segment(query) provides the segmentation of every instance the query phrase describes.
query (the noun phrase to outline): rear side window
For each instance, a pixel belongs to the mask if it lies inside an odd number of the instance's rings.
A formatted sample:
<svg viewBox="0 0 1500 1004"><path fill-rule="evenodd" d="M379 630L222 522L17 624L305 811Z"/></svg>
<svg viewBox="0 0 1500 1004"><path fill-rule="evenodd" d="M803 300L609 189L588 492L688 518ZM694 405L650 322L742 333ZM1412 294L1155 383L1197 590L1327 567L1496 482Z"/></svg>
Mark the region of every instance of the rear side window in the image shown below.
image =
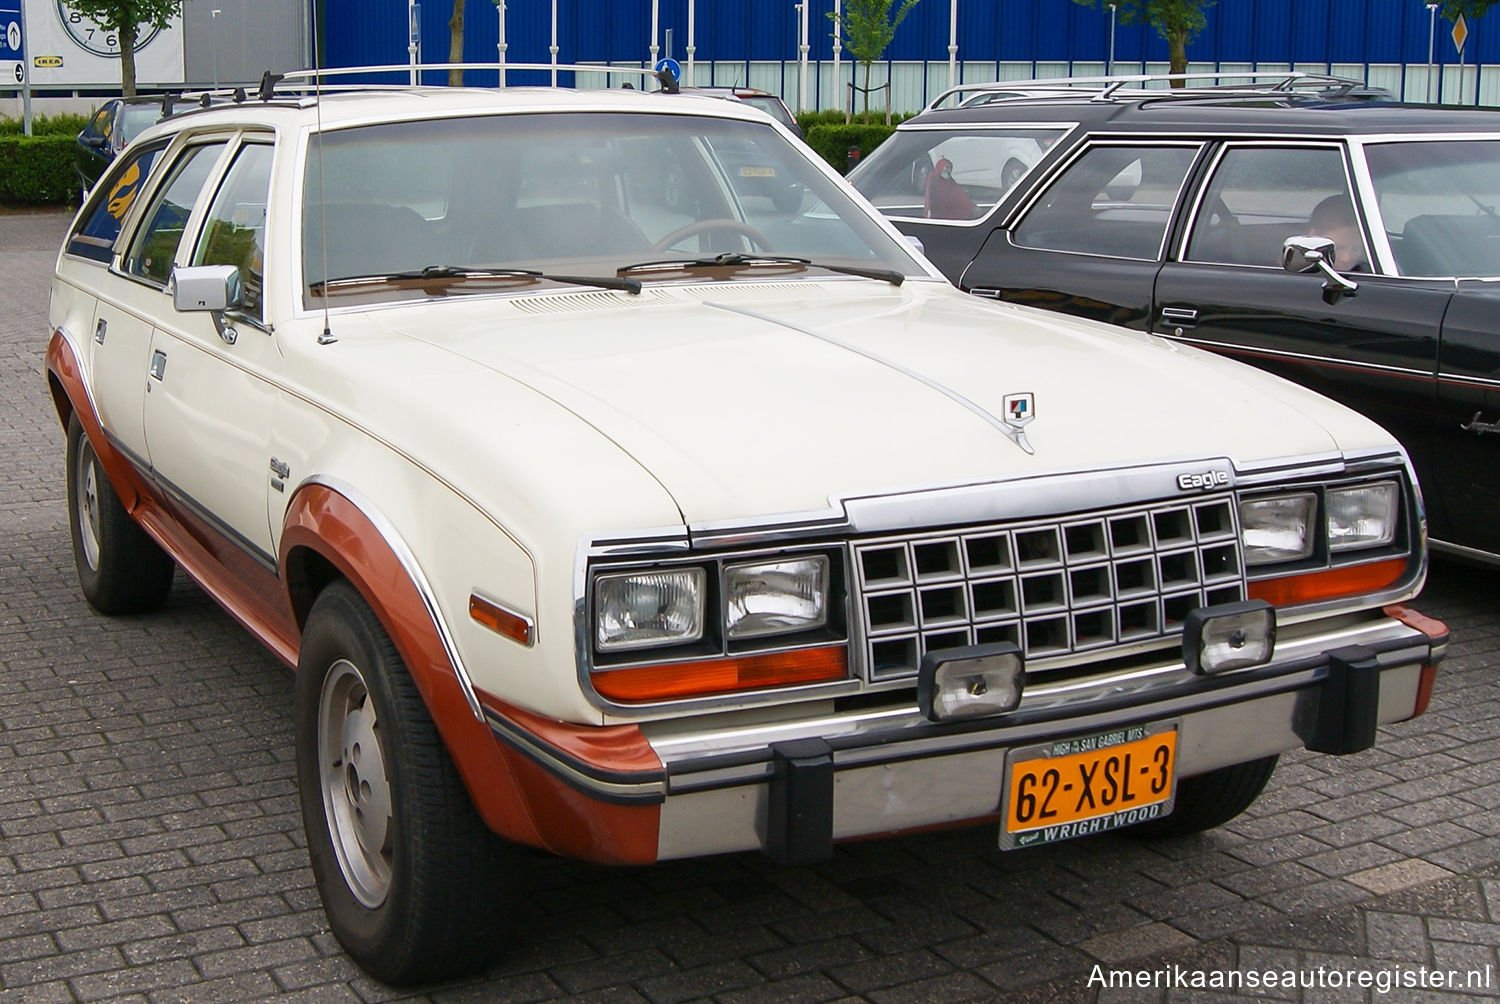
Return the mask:
<svg viewBox="0 0 1500 1004"><path fill-rule="evenodd" d="M96 191L90 212L81 217L82 223L68 238L67 252L106 264L112 260L112 247L120 232L121 222L134 201L162 150L163 146L154 146L137 153L121 164Z"/></svg>
<svg viewBox="0 0 1500 1004"><path fill-rule="evenodd" d="M1104 145L1092 147L1070 165L1026 215L1014 232L1014 243L1024 247L1131 259L1156 260L1161 256L1166 231L1187 174L1200 148L1196 146L1154 146Z"/></svg>

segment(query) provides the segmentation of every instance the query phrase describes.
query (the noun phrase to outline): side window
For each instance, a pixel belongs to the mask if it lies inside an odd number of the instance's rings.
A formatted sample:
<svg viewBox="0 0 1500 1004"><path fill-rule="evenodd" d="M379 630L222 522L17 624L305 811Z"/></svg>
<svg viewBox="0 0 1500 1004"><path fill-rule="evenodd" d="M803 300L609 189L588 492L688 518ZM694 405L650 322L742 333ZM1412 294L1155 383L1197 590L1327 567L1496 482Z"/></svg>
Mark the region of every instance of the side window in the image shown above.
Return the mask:
<svg viewBox="0 0 1500 1004"><path fill-rule="evenodd" d="M245 295L244 314L257 319L262 318L262 299L266 205L269 189L272 148L262 143L246 146L238 153L212 203L192 260L193 265L229 264L239 267Z"/></svg>
<svg viewBox="0 0 1500 1004"><path fill-rule="evenodd" d="M66 252L107 264L111 261L113 244L119 235L122 221L135 199L162 150L162 145L140 151L110 173L95 192L90 211L80 216L81 223L69 236Z"/></svg>
<svg viewBox="0 0 1500 1004"><path fill-rule="evenodd" d="M191 147L171 166L172 174L157 193L146 214L145 223L135 235L124 263L125 271L163 286L170 273L176 251L192 209L225 144L216 143Z"/></svg>
<svg viewBox="0 0 1500 1004"><path fill-rule="evenodd" d="M1184 181L1200 147L1194 146L1163 146L1159 147L1103 145L1091 148L1071 164L1032 207L1014 232L1015 243L1023 247L1154 261L1161 255L1165 233Z"/></svg>
<svg viewBox="0 0 1500 1004"><path fill-rule="evenodd" d="M969 220L985 216L1012 189L1066 131L1061 127L1039 128L932 129L906 130L886 141L865 169L850 180L885 216L926 219Z"/></svg>
<svg viewBox="0 0 1500 1004"><path fill-rule="evenodd" d="M1223 155L1203 194L1184 258L1196 262L1280 268L1282 243L1291 235L1316 234L1336 240L1335 265L1344 271L1363 267L1368 257L1353 207L1341 152L1335 148L1232 148Z"/></svg>

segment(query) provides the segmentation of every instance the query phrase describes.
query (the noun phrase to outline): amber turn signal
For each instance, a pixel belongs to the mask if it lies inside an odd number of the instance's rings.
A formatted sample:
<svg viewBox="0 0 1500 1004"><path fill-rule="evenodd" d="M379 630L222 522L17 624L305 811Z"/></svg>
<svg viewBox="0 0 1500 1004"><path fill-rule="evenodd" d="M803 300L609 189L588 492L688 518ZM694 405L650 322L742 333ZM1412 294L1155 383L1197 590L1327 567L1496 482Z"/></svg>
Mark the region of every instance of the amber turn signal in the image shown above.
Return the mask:
<svg viewBox="0 0 1500 1004"><path fill-rule="evenodd" d="M591 678L594 688L602 696L613 701L636 702L683 698L838 680L847 677L847 651L842 645L792 651L620 669L595 672Z"/></svg>

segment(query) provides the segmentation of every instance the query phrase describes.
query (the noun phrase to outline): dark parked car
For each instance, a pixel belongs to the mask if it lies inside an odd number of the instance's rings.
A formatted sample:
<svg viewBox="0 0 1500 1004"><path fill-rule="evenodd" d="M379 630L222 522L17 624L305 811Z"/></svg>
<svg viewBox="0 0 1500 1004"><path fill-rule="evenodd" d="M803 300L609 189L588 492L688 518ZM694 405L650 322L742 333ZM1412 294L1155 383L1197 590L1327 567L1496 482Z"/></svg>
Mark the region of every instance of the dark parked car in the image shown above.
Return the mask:
<svg viewBox="0 0 1500 1004"><path fill-rule="evenodd" d="M1289 75L1276 82L1168 91L1142 79L967 86L905 123L849 177L904 232L920 239L929 257L964 291L1105 320L1247 360L1351 405L1393 430L1409 452L1425 488L1434 549L1500 561L1500 332L1500 111L1407 106L1321 79Z"/></svg>
<svg viewBox="0 0 1500 1004"><path fill-rule="evenodd" d="M106 101L94 114L78 136L75 151L75 172L82 191L86 195L118 153L139 133L163 117L164 98L158 95L149 97L117 98Z"/></svg>

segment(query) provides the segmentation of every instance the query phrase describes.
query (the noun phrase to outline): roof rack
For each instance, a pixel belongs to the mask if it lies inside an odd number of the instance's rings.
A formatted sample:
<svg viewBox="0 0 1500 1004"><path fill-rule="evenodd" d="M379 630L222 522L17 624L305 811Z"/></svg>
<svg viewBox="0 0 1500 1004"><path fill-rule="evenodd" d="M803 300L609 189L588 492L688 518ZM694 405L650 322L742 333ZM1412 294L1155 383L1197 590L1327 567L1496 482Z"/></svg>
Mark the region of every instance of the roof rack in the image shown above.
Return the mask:
<svg viewBox="0 0 1500 1004"><path fill-rule="evenodd" d="M670 75L649 69L591 64L507 63L481 63L394 64L297 70L279 74L267 71L253 90L248 91L244 86L222 87L192 91L176 91L163 94L163 118L184 112L255 100L268 103L278 99L309 100L321 94L369 91L409 90L447 86L443 84L412 82L411 77L430 72L464 71L513 72L535 71L580 74L600 74L609 77L640 78L643 84L650 82L663 92L677 93L677 82ZM343 81L338 78L399 73L409 77L405 82L380 83ZM505 86L503 74L500 86Z"/></svg>
<svg viewBox="0 0 1500 1004"><path fill-rule="evenodd" d="M986 95L992 101L1069 98L1106 101L1145 96L1160 99L1177 99L1222 96L1227 92L1242 94L1282 95L1312 88L1347 93L1367 86L1361 81L1351 78L1292 70L1276 71L1222 71L1195 73L1039 78L958 85L945 91L926 106L926 111L969 104L975 96ZM1205 86L1192 86L1197 81L1212 81Z"/></svg>

